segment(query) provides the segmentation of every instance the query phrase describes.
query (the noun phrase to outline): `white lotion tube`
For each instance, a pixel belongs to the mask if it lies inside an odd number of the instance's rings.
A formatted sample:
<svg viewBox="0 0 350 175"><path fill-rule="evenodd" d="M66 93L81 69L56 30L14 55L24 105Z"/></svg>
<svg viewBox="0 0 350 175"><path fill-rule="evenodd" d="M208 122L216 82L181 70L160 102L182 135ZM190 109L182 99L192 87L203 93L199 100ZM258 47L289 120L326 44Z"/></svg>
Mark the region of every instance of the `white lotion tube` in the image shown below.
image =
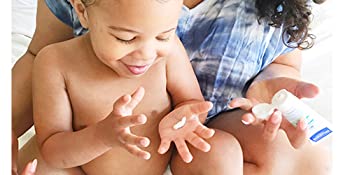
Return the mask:
<svg viewBox="0 0 350 175"><path fill-rule="evenodd" d="M285 89L282 89L275 94L272 99L272 106L276 108L281 111L284 117L295 126L297 126L298 121L303 118L304 118L307 125L308 131L308 137L312 144L318 142L328 135L334 131L330 127L330 123L317 113L309 107L299 99Z"/></svg>

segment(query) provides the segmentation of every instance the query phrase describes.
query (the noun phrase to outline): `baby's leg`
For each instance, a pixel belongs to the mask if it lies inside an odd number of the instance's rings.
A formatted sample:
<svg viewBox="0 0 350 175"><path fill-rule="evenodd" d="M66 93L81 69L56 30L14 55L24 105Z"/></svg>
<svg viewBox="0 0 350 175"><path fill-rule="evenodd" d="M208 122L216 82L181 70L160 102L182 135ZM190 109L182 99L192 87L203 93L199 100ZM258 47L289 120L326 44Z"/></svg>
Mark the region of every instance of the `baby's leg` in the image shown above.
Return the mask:
<svg viewBox="0 0 350 175"><path fill-rule="evenodd" d="M321 175L330 174L330 156L329 152L324 150L321 145L313 146L309 144L298 150L294 149L290 144L285 133L280 130L277 135L276 139L272 141L267 141L263 139L263 128L261 125L257 126L247 126L242 124L241 117L244 111L240 110L235 110L230 112L224 113L219 116L209 123L209 127L220 129L229 133L235 136L239 142L243 150L244 166L244 175L289 175L296 175L294 174L303 175Z"/></svg>
<svg viewBox="0 0 350 175"><path fill-rule="evenodd" d="M57 169L52 167L45 163L45 162L39 152L35 136L33 136L19 151L18 156L19 172L21 172L24 167L28 162L34 160L32 159L37 159L38 163L35 175L83 175L85 174L81 169L80 167L65 169Z"/></svg>
<svg viewBox="0 0 350 175"><path fill-rule="evenodd" d="M211 175L215 174L220 175L243 175L243 159L241 147L235 137L230 134L220 130L216 130L214 136L210 139L208 141L211 146L211 150L209 152L205 153L189 145L190 151L194 157L191 163L185 163L181 158L178 153L174 151L174 154L171 161L171 170L174 175L188 175L192 174L199 175L204 175L206 174Z"/></svg>

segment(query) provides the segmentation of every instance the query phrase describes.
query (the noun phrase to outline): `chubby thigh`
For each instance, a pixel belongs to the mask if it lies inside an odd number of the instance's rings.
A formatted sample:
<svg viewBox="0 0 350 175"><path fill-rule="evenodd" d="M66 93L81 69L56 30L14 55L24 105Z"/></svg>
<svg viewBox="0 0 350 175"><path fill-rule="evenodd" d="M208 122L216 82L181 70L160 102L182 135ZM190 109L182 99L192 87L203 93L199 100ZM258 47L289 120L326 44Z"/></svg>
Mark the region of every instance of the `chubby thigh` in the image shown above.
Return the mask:
<svg viewBox="0 0 350 175"><path fill-rule="evenodd" d="M171 150L169 150L167 154L161 155L157 153L157 149L159 145L158 141L155 142L155 138L151 138L151 144L147 150L151 152L151 158L148 160L142 159L132 155L123 148L115 148L99 157L95 159L87 164L83 165L82 168L86 174L93 175L105 174L106 175L112 174L115 175L123 175L127 174L140 175L163 175L169 162Z"/></svg>

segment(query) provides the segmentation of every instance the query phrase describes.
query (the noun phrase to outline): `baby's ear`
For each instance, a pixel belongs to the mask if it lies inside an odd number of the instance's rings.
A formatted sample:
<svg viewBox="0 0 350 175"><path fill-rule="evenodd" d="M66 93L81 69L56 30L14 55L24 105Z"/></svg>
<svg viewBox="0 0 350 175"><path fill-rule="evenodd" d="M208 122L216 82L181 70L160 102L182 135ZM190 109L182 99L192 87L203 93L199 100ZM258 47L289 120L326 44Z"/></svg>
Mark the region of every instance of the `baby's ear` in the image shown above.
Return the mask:
<svg viewBox="0 0 350 175"><path fill-rule="evenodd" d="M87 29L88 29L88 17L87 10L85 6L82 2L81 0L70 0L71 4L73 7L77 15L82 26L83 27Z"/></svg>

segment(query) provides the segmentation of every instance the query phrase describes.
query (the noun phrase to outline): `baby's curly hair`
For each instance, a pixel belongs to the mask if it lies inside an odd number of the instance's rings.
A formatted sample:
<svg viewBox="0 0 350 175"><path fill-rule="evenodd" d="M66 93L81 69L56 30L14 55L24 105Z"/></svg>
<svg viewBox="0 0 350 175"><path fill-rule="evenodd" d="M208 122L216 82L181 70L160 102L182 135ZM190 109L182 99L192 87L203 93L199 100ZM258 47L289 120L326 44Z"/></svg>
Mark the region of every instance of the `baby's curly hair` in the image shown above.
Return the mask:
<svg viewBox="0 0 350 175"><path fill-rule="evenodd" d="M310 17L311 13L310 0L256 0L256 7L258 11L258 21L265 20L273 27L283 27L283 41L286 46L294 48L305 49L311 48L313 46L315 37L314 35L309 33L309 25L311 21ZM326 0L313 0L314 3L321 4Z"/></svg>

